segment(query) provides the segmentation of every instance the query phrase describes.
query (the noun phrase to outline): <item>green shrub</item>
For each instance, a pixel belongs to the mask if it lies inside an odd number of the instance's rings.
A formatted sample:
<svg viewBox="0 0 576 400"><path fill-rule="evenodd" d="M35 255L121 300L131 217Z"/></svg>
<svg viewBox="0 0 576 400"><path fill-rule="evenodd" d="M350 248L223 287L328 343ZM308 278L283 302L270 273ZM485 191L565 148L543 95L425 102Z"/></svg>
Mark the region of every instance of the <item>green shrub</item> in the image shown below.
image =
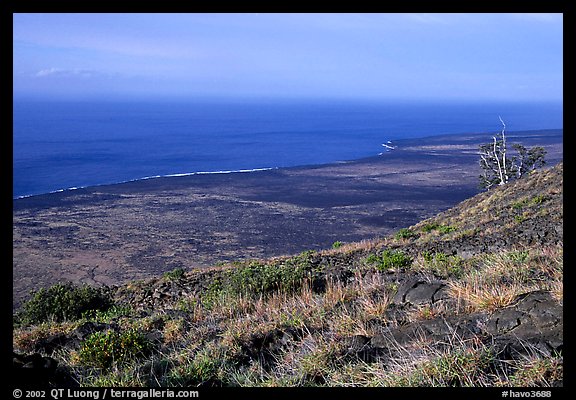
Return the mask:
<svg viewBox="0 0 576 400"><path fill-rule="evenodd" d="M530 202L534 205L540 205L546 200L546 196L544 195L537 195L533 197Z"/></svg>
<svg viewBox="0 0 576 400"><path fill-rule="evenodd" d="M547 199L545 195L537 195L531 198L525 198L512 203L512 208L515 210L521 210L526 206L536 206L541 205L544 201L548 200Z"/></svg>
<svg viewBox="0 0 576 400"><path fill-rule="evenodd" d="M450 225L446 225L440 224L436 222L432 222L424 225L421 229L424 232L428 233L434 230L436 230L442 234L445 234L457 230L457 228Z"/></svg>
<svg viewBox="0 0 576 400"><path fill-rule="evenodd" d="M372 257L372 255L367 258L367 261L372 261L372 263L377 263L376 268L381 271L385 271L394 268L404 268L409 267L412 263L413 259L408 255L401 251L386 250L379 256Z"/></svg>
<svg viewBox="0 0 576 400"><path fill-rule="evenodd" d="M93 321L98 322L107 323L117 318L122 317L126 317L131 316L134 310L127 306L121 306L115 305L104 311L99 309L93 310L89 310L83 313L82 314L82 318L89 321Z"/></svg>
<svg viewBox="0 0 576 400"><path fill-rule="evenodd" d="M457 228L453 226L449 225L442 225L438 227L438 231L442 234L446 234L457 230Z"/></svg>
<svg viewBox="0 0 576 400"><path fill-rule="evenodd" d="M163 273L163 277L168 280L178 280L184 277L185 273L184 269L178 267L171 271Z"/></svg>
<svg viewBox="0 0 576 400"><path fill-rule="evenodd" d="M105 369L109 369L114 363L119 364L144 356L150 352L152 345L143 334L135 330L130 330L122 332L116 332L111 330L104 332L96 332L92 334L83 342L79 352L80 361L85 365Z"/></svg>
<svg viewBox="0 0 576 400"><path fill-rule="evenodd" d="M202 293L200 302L204 308L211 310L217 302L221 295L224 291L224 285L222 277L215 277L210 283L204 292Z"/></svg>
<svg viewBox="0 0 576 400"><path fill-rule="evenodd" d="M340 247L344 244L340 241L336 241L332 244L332 248L335 249L341 248Z"/></svg>
<svg viewBox="0 0 576 400"><path fill-rule="evenodd" d="M369 264L374 264L378 262L379 262L380 258L381 257L376 254L372 253L365 258L365 262Z"/></svg>
<svg viewBox="0 0 576 400"><path fill-rule="evenodd" d="M222 296L257 296L274 292L275 291L292 292L301 287L306 275L306 271L309 265L304 256L300 255L292 258L282 263L266 264L262 264L258 262L253 262L248 265L240 267L230 270L227 274L212 281L202 295L201 302L203 306L209 309L213 307Z"/></svg>
<svg viewBox="0 0 576 400"><path fill-rule="evenodd" d="M423 257L426 264L426 268L435 274L444 278L450 277L450 276L458 278L463 276L464 272L463 267L464 263L462 258L456 255L448 255L442 252L432 253L427 251L423 253Z"/></svg>
<svg viewBox="0 0 576 400"><path fill-rule="evenodd" d="M422 226L422 228L421 228L423 232L428 233L439 228L440 226L441 225L435 222L430 222L432 223L428 223Z"/></svg>
<svg viewBox="0 0 576 400"><path fill-rule="evenodd" d="M313 263L313 256L317 254L315 250L308 250L299 254L288 259L283 264L287 266L292 266L302 270L312 267Z"/></svg>
<svg viewBox="0 0 576 400"><path fill-rule="evenodd" d="M303 267L292 262L282 264L265 264L253 263L245 267L239 268L232 271L226 283L226 288L235 294L253 294L257 295L279 290L290 292L300 287L305 276Z"/></svg>
<svg viewBox="0 0 576 400"><path fill-rule="evenodd" d="M395 237L397 239L405 239L413 237L417 235L416 233L407 228L403 228L396 232Z"/></svg>
<svg viewBox="0 0 576 400"><path fill-rule="evenodd" d="M517 201L513 203L512 204L512 208L515 210L520 210L525 206L526 202L527 201Z"/></svg>
<svg viewBox="0 0 576 400"><path fill-rule="evenodd" d="M92 310L99 310L104 311L110 308L113 303L110 297L100 289L85 285L78 286L71 283L59 283L47 289L43 288L32 293L32 297L23 306L22 310L17 316L17 321L24 325L32 325L52 320L57 322L80 319L85 312Z"/></svg>
<svg viewBox="0 0 576 400"><path fill-rule="evenodd" d="M514 219L517 223L521 223L527 219L527 216L523 214L521 215L516 215L515 214Z"/></svg>
<svg viewBox="0 0 576 400"><path fill-rule="evenodd" d="M526 263L529 258L529 252L525 250L526 251L510 251L507 255L508 258L512 263L520 265Z"/></svg>

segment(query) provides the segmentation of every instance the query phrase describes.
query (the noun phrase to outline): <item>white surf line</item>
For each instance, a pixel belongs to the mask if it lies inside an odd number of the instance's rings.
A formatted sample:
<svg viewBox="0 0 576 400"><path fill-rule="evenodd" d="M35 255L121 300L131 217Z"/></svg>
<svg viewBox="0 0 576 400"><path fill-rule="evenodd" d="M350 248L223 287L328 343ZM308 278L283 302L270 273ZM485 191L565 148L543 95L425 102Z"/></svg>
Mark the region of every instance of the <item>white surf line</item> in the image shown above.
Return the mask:
<svg viewBox="0 0 576 400"><path fill-rule="evenodd" d="M52 194L75 190L95 187L113 185L136 182L143 180L168 177L181 177L197 175L222 174L242 173L257 172L278 169L278 167L270 167L266 168L249 169L235 170L209 171L205 171L186 173L182 173L150 176L121 181L113 183L105 183L92 185L72 187L68 188L55 190L45 193L26 195L22 195L15 198L15 200L20 199L47 194Z"/></svg>

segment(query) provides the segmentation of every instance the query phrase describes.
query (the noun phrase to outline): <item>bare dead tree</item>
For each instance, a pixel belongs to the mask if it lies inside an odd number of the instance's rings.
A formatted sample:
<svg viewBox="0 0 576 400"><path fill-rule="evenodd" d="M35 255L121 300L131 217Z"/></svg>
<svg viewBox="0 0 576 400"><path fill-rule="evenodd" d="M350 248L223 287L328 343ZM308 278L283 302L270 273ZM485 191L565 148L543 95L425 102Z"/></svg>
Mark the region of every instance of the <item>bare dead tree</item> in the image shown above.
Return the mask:
<svg viewBox="0 0 576 400"><path fill-rule="evenodd" d="M488 189L495 185L503 185L507 183L509 179L508 173L510 160L506 160L506 138L505 134L506 126L500 115L499 118L503 126L499 137L494 136L492 144L485 144L480 146L480 166L482 170L482 174L480 177L482 187Z"/></svg>
<svg viewBox="0 0 576 400"><path fill-rule="evenodd" d="M496 185L504 185L513 179L517 179L539 167L542 167L545 163L544 157L547 151L542 147L538 146L528 149L524 146L520 144L513 144L512 147L517 151L518 156L507 157L506 126L502 118L498 116L503 126L499 136L494 136L492 143L480 145L479 149L481 173L480 177L480 187L488 189Z"/></svg>

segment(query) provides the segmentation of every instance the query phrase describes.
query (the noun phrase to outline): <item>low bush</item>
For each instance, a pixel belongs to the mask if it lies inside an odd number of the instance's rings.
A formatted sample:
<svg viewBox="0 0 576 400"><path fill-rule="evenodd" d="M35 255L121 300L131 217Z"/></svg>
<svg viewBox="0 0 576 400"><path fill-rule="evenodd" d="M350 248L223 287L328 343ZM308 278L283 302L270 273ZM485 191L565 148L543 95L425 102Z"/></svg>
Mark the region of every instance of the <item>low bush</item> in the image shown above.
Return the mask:
<svg viewBox="0 0 576 400"><path fill-rule="evenodd" d="M16 323L22 325L33 325L48 321L60 322L81 319L84 313L97 310L104 311L108 310L113 304L112 299L100 289L92 287L88 285L75 285L71 283L62 283L46 288L42 288L32 293L32 297L24 304L21 312L16 315Z"/></svg>
<svg viewBox="0 0 576 400"><path fill-rule="evenodd" d="M123 317L128 317L134 314L134 310L127 306L122 306L114 305L109 308L105 310L96 309L92 309L82 313L82 318L88 321L91 321L104 323L108 323L115 319Z"/></svg>
<svg viewBox="0 0 576 400"><path fill-rule="evenodd" d="M450 255L440 252L432 253L427 251L423 253L423 257L425 264L425 268L441 278L446 278L451 277L460 278L464 273L464 260L460 257L456 255Z"/></svg>
<svg viewBox="0 0 576 400"><path fill-rule="evenodd" d="M417 234L409 229L407 228L403 228L396 232L395 237L397 239L407 239L412 237L417 236Z"/></svg>
<svg viewBox="0 0 576 400"><path fill-rule="evenodd" d="M166 272L163 275L164 278L168 280L178 280L184 277L186 271L182 268L175 268L174 270Z"/></svg>
<svg viewBox="0 0 576 400"><path fill-rule="evenodd" d="M456 227L449 225L440 225L442 226L438 227L438 231L442 234L445 234L456 231L457 229Z"/></svg>
<svg viewBox="0 0 576 400"><path fill-rule="evenodd" d="M114 363L118 364L144 356L150 352L152 345L143 334L135 330L130 330L122 332L116 332L111 330L103 332L96 332L92 334L83 342L79 352L79 359L85 365L105 369L110 368Z"/></svg>
<svg viewBox="0 0 576 400"><path fill-rule="evenodd" d="M366 259L367 262L371 264L376 264L376 269L380 271L384 271L395 268L406 268L412 265L413 258L401 251L384 250L380 256L373 254L369 255Z"/></svg>
<svg viewBox="0 0 576 400"><path fill-rule="evenodd" d="M213 280L203 294L201 300L202 305L210 309L220 298L228 296L234 297L243 296L254 297L280 291L287 293L291 293L301 287L307 275L307 269L310 265L302 255L291 258L283 263L264 264L257 262L253 262L247 265L230 270L227 274L219 278Z"/></svg>
<svg viewBox="0 0 576 400"><path fill-rule="evenodd" d="M453 226L449 225L440 224L436 222L432 222L426 224L422 226L421 230L426 233L429 233L433 231L437 231L442 234L444 234L452 232L457 230L457 228Z"/></svg>
<svg viewBox="0 0 576 400"><path fill-rule="evenodd" d="M254 263L247 266L233 270L226 283L227 289L236 294L253 294L257 295L279 290L290 292L300 287L305 274L303 268L297 265L291 263L281 264L264 264Z"/></svg>
<svg viewBox="0 0 576 400"><path fill-rule="evenodd" d="M429 222L431 223L424 224L421 229L422 229L423 232L428 233L439 228L440 226L441 225L435 222Z"/></svg>

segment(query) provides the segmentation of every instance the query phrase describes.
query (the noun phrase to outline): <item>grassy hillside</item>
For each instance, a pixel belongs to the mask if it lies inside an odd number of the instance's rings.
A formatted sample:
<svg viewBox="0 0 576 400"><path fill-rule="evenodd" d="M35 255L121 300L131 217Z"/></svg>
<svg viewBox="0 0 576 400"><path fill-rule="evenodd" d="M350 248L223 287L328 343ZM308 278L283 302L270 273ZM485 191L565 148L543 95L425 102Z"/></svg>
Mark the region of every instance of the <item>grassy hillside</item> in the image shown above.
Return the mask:
<svg viewBox="0 0 576 400"><path fill-rule="evenodd" d="M563 276L563 164L559 164L510 184L475 196L443 213L381 239L359 243L335 243L332 249L287 257L216 266L207 270L175 270L155 279L99 289L64 285L38 291L15 317L13 346L15 370L22 371L25 365L43 371L44 383L57 385L108 386L561 386L563 382Z"/></svg>

